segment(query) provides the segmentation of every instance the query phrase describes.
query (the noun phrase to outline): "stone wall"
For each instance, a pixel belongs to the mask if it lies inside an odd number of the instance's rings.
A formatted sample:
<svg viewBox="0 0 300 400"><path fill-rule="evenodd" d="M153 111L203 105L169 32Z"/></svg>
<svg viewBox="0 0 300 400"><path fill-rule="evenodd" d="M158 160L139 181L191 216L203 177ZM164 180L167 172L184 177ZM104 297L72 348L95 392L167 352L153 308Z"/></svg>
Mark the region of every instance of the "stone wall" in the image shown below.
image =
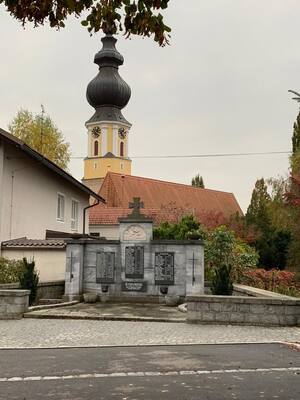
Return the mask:
<svg viewBox="0 0 300 400"><path fill-rule="evenodd" d="M65 288L65 281L63 280L61 281L41 282L38 285L38 289L37 296L38 300L41 299L60 299L63 297Z"/></svg>
<svg viewBox="0 0 300 400"><path fill-rule="evenodd" d="M208 324L216 323L223 324L262 325L263 326L300 326L300 299L273 298L259 297L231 296L219 296L205 295L203 296L191 296L187 298L187 322L191 323Z"/></svg>
<svg viewBox="0 0 300 400"><path fill-rule="evenodd" d="M61 299L64 294L65 282L63 279L62 281L40 282L39 281L38 287L37 298L40 299ZM20 284L16 283L11 283L9 284L0 284L0 290L3 289L18 289Z"/></svg>
<svg viewBox="0 0 300 400"><path fill-rule="evenodd" d="M15 319L22 318L23 314L28 310L29 301L29 297L30 291L26 290L0 290L0 319Z"/></svg>

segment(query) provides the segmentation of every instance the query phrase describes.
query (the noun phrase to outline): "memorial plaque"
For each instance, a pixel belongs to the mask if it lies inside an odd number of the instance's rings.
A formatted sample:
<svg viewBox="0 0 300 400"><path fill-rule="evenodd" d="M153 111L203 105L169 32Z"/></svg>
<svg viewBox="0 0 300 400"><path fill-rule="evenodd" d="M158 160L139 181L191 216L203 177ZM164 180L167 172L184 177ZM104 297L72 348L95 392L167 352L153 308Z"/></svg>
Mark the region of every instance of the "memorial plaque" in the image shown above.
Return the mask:
<svg viewBox="0 0 300 400"><path fill-rule="evenodd" d="M113 252L103 252L103 251L97 253L96 264L96 282L99 283L114 283L115 279L115 253Z"/></svg>
<svg viewBox="0 0 300 400"><path fill-rule="evenodd" d="M123 281L122 284L122 291L129 292L146 292L147 290L147 282L139 282L131 281L133 282L127 281Z"/></svg>
<svg viewBox="0 0 300 400"><path fill-rule="evenodd" d="M128 278L143 278L144 276L144 247L138 246L127 246L125 249L125 277Z"/></svg>
<svg viewBox="0 0 300 400"><path fill-rule="evenodd" d="M174 253L172 252L157 252L159 253L155 253L155 284L158 285L174 285Z"/></svg>

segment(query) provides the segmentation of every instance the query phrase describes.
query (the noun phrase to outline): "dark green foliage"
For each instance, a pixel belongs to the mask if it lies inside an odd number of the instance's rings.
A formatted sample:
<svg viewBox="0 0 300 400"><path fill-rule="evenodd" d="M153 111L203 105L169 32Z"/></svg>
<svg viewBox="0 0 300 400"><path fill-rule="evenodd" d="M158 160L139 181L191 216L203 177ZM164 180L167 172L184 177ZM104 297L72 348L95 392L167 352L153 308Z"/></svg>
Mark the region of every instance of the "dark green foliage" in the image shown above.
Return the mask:
<svg viewBox="0 0 300 400"><path fill-rule="evenodd" d="M287 256L291 238L290 232L287 228L287 223L288 215L284 209L283 189L286 183L276 180L270 180L270 184L274 187L272 197L268 194L267 186L263 178L257 180L252 195L251 201L246 214L246 222L248 226L253 226L255 233L255 239L252 243L259 254L259 266L268 269L277 268L284 269L287 262Z"/></svg>
<svg viewBox="0 0 300 400"><path fill-rule="evenodd" d="M233 284L231 276L231 266L226 264L222 264L222 265L215 269L215 273L212 279L212 284L211 289L213 294L216 295L232 295L233 289Z"/></svg>
<svg viewBox="0 0 300 400"><path fill-rule="evenodd" d="M295 123L294 122L292 141L292 154L290 158L290 169L291 173L290 182L290 186L286 193L286 198L291 218L290 219L291 243L288 256L288 269L296 272L300 280L300 112Z"/></svg>
<svg viewBox="0 0 300 400"><path fill-rule="evenodd" d="M300 151L300 113L299 113L293 127L292 146L292 150L293 154L294 154L299 151Z"/></svg>
<svg viewBox="0 0 300 400"><path fill-rule="evenodd" d="M2 257L0 257L0 283L6 284L9 283L18 283L19 279L19 276L23 268L23 262L20 260L12 260Z"/></svg>
<svg viewBox="0 0 300 400"><path fill-rule="evenodd" d="M159 239L180 240L191 239L195 240L199 239L203 239L205 234L203 229L199 223L195 219L192 215L184 216L178 224L173 224L166 222L161 223L158 227L154 229L153 233L154 239Z"/></svg>
<svg viewBox="0 0 300 400"><path fill-rule="evenodd" d="M246 213L246 220L248 224L256 224L259 228L263 230L269 226L270 221L267 209L269 204L271 200L270 196L267 190L267 186L263 178L256 180L254 189L251 197L251 201Z"/></svg>
<svg viewBox="0 0 300 400"><path fill-rule="evenodd" d="M203 177L198 174L193 178L192 177L192 181L191 183L193 187L204 188L205 188Z"/></svg>
<svg viewBox="0 0 300 400"><path fill-rule="evenodd" d="M154 34L154 40L161 45L168 43L169 33L172 30L165 24L161 11L167 9L169 0L65 0L21 0L17 1L7 0L0 0L0 4L3 4L9 13L15 18L21 22L23 26L28 22L32 22L35 27L49 23L50 27L58 29L64 27L66 19L70 16L81 17L86 18L80 23L87 28L90 33L95 33L101 30L105 33L116 33L123 32L127 38L132 34L148 37Z"/></svg>
<svg viewBox="0 0 300 400"><path fill-rule="evenodd" d="M30 305L34 304L35 301L37 296L37 292L39 279L38 275L35 270L35 261L28 262L26 258L23 258L23 269L19 277L20 288L23 289L30 290L29 302L29 306Z"/></svg>

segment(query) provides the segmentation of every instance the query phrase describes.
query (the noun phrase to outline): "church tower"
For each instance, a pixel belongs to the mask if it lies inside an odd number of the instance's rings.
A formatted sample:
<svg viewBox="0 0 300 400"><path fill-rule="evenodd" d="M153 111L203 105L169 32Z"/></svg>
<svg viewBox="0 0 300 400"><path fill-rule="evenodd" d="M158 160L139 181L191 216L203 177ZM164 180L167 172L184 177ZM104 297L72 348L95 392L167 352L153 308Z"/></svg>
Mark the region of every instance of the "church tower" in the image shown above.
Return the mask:
<svg viewBox="0 0 300 400"><path fill-rule="evenodd" d="M124 117L121 111L127 104L131 95L131 91L129 86L121 77L118 72L119 66L123 64L124 60L123 56L117 51L115 45L117 41L111 34L107 34L102 40L103 46L101 50L95 55L94 61L99 67L99 71L97 75L88 85L86 94L88 102L95 110L94 115L86 122L86 126L88 135L88 154L84 161L84 174L83 183L96 192L100 189L103 180L108 172L112 172L121 173L127 175L131 175L131 161L128 157L128 136L131 125Z"/></svg>

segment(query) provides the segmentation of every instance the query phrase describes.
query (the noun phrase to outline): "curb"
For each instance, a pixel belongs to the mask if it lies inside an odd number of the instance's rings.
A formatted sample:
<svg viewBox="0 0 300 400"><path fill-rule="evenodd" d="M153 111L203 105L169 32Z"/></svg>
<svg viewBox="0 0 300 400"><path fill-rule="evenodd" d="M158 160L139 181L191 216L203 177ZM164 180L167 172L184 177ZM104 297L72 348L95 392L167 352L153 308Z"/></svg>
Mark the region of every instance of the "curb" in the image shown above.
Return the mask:
<svg viewBox="0 0 300 400"><path fill-rule="evenodd" d="M62 307L75 305L79 303L79 301L69 301L71 302L67 302L61 303L44 305L32 306L28 308L29 311L27 312L30 312L47 309L58 308Z"/></svg>
<svg viewBox="0 0 300 400"><path fill-rule="evenodd" d="M187 319L183 318L178 319L174 318L168 318L146 317L140 317L112 316L108 315L96 316L61 315L34 314L29 312L29 313L24 314L24 318L49 319L57 319L66 320L64 319L73 320L84 320L107 321L121 321L144 322L160 322L181 323L185 323Z"/></svg>
<svg viewBox="0 0 300 400"><path fill-rule="evenodd" d="M242 346L253 345L291 345L300 346L300 342L284 342L276 340L271 341L259 341L239 342L235 341L231 342L220 342L210 343L200 342L186 343L172 344L168 343L164 344L147 343L141 344L114 344L80 345L65 345L38 347L0 347L0 351L25 350L57 350L66 349L64 350L73 349L89 349L122 348L127 347L131 348L146 347L170 347L199 346L203 346L207 347L212 346L234 346L238 345Z"/></svg>

